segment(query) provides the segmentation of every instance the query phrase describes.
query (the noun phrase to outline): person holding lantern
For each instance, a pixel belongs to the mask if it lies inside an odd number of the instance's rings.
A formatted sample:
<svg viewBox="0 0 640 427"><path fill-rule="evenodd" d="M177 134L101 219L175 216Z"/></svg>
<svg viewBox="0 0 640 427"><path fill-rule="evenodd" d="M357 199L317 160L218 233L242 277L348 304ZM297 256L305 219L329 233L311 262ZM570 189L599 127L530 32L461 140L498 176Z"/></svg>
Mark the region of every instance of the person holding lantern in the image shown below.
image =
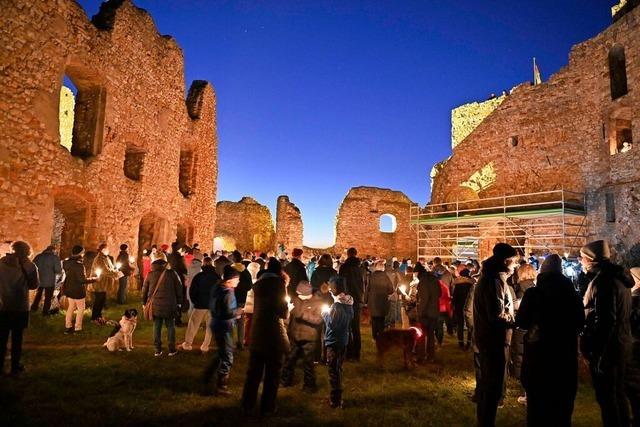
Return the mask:
<svg viewBox="0 0 640 427"><path fill-rule="evenodd" d="M98 278L93 285L93 303L91 320L98 325L105 325L105 320L102 313L106 302L107 290L115 288L115 281L123 277L123 273L116 268L109 256L109 250L106 243L101 243L98 248L98 252L93 262L91 269L91 276Z"/></svg>

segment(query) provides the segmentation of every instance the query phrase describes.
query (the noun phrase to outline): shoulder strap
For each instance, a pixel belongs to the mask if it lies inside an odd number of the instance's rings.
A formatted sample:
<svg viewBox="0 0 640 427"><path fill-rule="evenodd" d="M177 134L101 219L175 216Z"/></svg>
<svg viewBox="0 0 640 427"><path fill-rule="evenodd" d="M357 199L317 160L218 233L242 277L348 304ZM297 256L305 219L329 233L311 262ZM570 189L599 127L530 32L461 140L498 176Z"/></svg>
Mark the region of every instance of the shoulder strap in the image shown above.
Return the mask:
<svg viewBox="0 0 640 427"><path fill-rule="evenodd" d="M151 303L153 300L159 288L162 283L165 276L166 270L167 269L163 270L158 280L155 288L153 293L148 301L148 303Z"/></svg>

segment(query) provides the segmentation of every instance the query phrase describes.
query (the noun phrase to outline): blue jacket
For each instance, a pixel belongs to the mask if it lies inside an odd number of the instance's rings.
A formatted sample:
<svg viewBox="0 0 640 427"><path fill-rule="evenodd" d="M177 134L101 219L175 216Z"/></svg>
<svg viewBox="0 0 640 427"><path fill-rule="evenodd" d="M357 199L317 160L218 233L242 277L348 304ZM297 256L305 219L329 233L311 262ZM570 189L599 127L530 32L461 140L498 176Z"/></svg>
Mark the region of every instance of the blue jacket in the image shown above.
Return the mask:
<svg viewBox="0 0 640 427"><path fill-rule="evenodd" d="M62 274L62 264L60 259L52 250L46 250L35 256L33 263L37 266L40 282L40 287L45 288L49 288L55 286L57 276Z"/></svg>
<svg viewBox="0 0 640 427"><path fill-rule="evenodd" d="M325 335L325 345L329 347L346 347L349 340L349 333L352 320L354 316L353 305L353 299L350 295L340 294L338 298L331 307L329 313L321 313L326 326Z"/></svg>
<svg viewBox="0 0 640 427"><path fill-rule="evenodd" d="M233 288L228 288L218 284L213 290L211 294L210 307L212 320L211 323L211 327L213 331L224 332L231 332L233 328L238 308Z"/></svg>

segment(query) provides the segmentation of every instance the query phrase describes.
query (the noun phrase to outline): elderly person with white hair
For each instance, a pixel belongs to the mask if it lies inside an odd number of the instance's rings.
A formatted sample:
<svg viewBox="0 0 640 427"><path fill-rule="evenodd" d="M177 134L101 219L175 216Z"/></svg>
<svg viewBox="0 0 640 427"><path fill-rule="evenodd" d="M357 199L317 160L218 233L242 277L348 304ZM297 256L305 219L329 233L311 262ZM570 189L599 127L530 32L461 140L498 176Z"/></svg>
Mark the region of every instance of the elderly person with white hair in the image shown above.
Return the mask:
<svg viewBox="0 0 640 427"><path fill-rule="evenodd" d="M389 296L394 293L394 287L389 277L385 272L385 260L377 260L374 265L374 270L369 279L369 285L365 297L365 304L367 304L371 318L372 337L376 340L378 336L384 329L385 318L389 312L390 306Z"/></svg>

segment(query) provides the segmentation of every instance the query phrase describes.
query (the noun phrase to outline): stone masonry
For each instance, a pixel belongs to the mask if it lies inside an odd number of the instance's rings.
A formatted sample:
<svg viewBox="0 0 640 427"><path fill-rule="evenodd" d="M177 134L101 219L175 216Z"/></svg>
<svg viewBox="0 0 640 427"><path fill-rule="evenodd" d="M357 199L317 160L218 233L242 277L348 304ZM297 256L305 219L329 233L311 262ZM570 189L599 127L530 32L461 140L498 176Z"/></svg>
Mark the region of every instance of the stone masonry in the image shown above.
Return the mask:
<svg viewBox="0 0 640 427"><path fill-rule="evenodd" d="M38 252L53 241L60 244L62 256L67 256L72 244L84 244L89 250L104 240L114 253L120 243L129 243L133 254L141 247L178 240L185 243L199 242L204 251L212 247L214 233L217 168L216 106L213 86L203 81L193 81L185 101L183 52L173 38L159 34L151 17L128 0L111 0L103 3L98 13L89 20L80 6L73 0L36 1L14 0L3 3L0 30L0 173L0 238L4 240L25 239ZM69 133L69 125L60 126L61 114L73 109L70 147L61 146L61 134ZM74 104L63 84L66 75L77 89Z"/></svg>
<svg viewBox="0 0 640 427"><path fill-rule="evenodd" d="M268 207L260 204L251 197L243 197L239 202L221 201L217 203L216 214L216 237L233 242L234 247L242 251L267 252L275 249L275 234L272 216Z"/></svg>
<svg viewBox="0 0 640 427"><path fill-rule="evenodd" d="M283 195L278 197L277 202L276 227L276 245L284 245L286 252L290 254L293 248L303 248L303 224L301 214L299 208L289 200L288 196Z"/></svg>

